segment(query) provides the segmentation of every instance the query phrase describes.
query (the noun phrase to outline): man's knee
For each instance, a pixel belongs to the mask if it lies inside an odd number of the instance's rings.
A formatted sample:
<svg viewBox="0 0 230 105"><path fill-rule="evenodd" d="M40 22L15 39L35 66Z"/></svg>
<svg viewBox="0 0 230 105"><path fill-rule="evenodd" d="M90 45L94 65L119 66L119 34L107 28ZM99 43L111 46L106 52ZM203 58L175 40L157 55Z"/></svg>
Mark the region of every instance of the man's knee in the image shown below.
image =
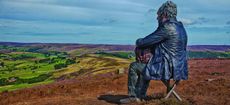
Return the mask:
<svg viewBox="0 0 230 105"><path fill-rule="evenodd" d="M137 66L137 62L132 62L129 66L130 70L134 70L132 71L136 70Z"/></svg>
<svg viewBox="0 0 230 105"><path fill-rule="evenodd" d="M142 72L143 68L144 70L145 64L136 62L132 62L130 65L129 70L129 72L134 72L138 73Z"/></svg>
<svg viewBox="0 0 230 105"><path fill-rule="evenodd" d="M132 62L131 64L130 62L130 67L134 67L135 66L137 62Z"/></svg>

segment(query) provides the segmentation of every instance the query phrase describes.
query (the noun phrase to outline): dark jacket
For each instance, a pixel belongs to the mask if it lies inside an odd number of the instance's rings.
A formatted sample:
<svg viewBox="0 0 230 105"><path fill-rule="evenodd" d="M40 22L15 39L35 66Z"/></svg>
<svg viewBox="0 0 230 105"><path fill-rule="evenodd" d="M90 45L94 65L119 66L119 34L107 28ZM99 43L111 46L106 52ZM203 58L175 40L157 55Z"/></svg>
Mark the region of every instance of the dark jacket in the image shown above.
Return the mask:
<svg viewBox="0 0 230 105"><path fill-rule="evenodd" d="M175 80L184 80L188 79L188 71L187 56L187 52L186 48L187 44L187 36L186 32L182 23L177 21L176 19L170 19L159 25L156 31L147 36L143 38L138 39L136 42L136 46L141 48L152 47L154 55L147 64L145 69L143 72L145 79L150 80L168 80L172 78Z"/></svg>

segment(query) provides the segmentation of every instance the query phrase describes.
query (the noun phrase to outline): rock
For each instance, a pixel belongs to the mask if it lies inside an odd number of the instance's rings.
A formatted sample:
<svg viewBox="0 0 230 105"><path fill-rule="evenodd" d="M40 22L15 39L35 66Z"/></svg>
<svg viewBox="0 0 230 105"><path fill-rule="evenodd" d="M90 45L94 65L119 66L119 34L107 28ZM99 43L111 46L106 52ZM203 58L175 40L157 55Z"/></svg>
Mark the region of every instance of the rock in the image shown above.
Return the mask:
<svg viewBox="0 0 230 105"><path fill-rule="evenodd" d="M13 77L9 79L8 82L13 82L17 81L17 79Z"/></svg>
<svg viewBox="0 0 230 105"><path fill-rule="evenodd" d="M110 91L105 93L108 95L111 95L115 93L114 91Z"/></svg>
<svg viewBox="0 0 230 105"><path fill-rule="evenodd" d="M208 82L210 82L216 79L207 79Z"/></svg>
<svg viewBox="0 0 230 105"><path fill-rule="evenodd" d="M223 75L225 73L217 72L213 72L209 75L219 76L217 75Z"/></svg>
<svg viewBox="0 0 230 105"><path fill-rule="evenodd" d="M117 74L124 74L125 70L124 68L120 68L117 70Z"/></svg>

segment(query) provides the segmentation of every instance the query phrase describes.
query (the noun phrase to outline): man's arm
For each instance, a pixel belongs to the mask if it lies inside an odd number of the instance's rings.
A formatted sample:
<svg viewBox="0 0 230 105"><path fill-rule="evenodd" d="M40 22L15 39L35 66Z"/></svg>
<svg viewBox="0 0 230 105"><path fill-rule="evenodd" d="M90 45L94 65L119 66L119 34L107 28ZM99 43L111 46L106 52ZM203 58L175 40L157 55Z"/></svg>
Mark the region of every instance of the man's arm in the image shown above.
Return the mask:
<svg viewBox="0 0 230 105"><path fill-rule="evenodd" d="M167 31L168 31L166 27L164 26L160 26L162 27L158 27L156 31L155 31L149 35L143 38L139 38L136 42L136 46L142 48L150 46L155 44L165 39L166 39L167 35Z"/></svg>

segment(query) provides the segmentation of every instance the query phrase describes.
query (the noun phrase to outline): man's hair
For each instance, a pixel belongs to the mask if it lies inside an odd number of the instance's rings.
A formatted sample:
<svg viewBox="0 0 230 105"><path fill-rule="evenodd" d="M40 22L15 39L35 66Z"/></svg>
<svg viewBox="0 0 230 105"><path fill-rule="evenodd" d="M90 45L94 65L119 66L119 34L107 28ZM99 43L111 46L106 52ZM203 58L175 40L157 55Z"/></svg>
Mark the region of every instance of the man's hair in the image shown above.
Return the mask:
<svg viewBox="0 0 230 105"><path fill-rule="evenodd" d="M163 3L161 7L158 9L157 14L160 16L164 15L165 16L169 18L175 18L177 15L177 8L176 4L171 1L166 1L168 2Z"/></svg>

